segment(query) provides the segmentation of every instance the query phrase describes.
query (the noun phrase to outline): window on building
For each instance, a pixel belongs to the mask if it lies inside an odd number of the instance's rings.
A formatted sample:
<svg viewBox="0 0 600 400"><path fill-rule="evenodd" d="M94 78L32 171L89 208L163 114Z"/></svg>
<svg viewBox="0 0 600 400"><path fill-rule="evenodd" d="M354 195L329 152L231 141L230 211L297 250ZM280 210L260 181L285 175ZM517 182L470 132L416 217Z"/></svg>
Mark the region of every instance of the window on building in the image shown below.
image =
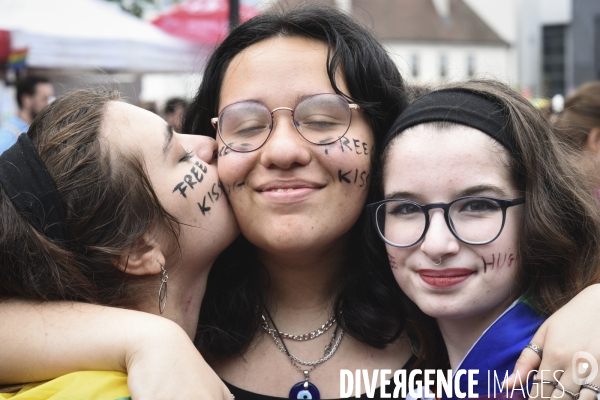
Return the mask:
<svg viewBox="0 0 600 400"><path fill-rule="evenodd" d="M439 61L440 69L440 76L441 78L445 78L447 76L448 70L448 59L446 54L441 54L440 57L440 63Z"/></svg>
<svg viewBox="0 0 600 400"><path fill-rule="evenodd" d="M566 27L563 25L558 25L554 26L543 26L543 86L547 96L551 97L557 94L565 95L565 37Z"/></svg>
<svg viewBox="0 0 600 400"><path fill-rule="evenodd" d="M417 77L419 76L420 72L420 59L419 54L416 54L416 53L412 55L412 76L416 78Z"/></svg>
<svg viewBox="0 0 600 400"><path fill-rule="evenodd" d="M475 74L475 57L471 54L467 56L467 76L469 77L473 77Z"/></svg>

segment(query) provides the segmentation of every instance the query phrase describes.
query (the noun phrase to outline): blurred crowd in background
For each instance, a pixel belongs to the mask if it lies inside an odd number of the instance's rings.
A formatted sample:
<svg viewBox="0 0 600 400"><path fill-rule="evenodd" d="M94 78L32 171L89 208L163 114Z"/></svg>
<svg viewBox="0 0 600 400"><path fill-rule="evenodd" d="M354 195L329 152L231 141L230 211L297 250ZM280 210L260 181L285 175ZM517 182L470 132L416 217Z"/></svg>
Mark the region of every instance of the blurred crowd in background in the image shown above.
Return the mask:
<svg viewBox="0 0 600 400"><path fill-rule="evenodd" d="M302 0L167 0L0 0L0 121L4 130L21 131L29 124L41 105L46 104L56 96L75 88L100 85L117 87L130 102L159 114L179 130L182 112L201 81L203 65L212 51L228 32L230 3L239 8L239 20L243 21L271 8L293 6ZM565 107L569 108L563 119L575 120L578 113L588 118L584 130L598 117L600 96L597 84L589 83L600 80L600 0L321 0L345 11L373 30L392 56L406 80L413 85L430 86L471 77L499 79L519 91L550 118L558 120Z"/></svg>

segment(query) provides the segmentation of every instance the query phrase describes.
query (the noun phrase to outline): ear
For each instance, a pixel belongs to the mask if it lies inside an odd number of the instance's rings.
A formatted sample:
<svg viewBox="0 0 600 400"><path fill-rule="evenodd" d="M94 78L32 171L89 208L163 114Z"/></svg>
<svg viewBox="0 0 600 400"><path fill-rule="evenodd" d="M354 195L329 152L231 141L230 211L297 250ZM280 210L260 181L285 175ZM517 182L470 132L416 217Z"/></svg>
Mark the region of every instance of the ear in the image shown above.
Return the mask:
<svg viewBox="0 0 600 400"><path fill-rule="evenodd" d="M600 128L592 128L588 134L585 143L587 149L593 153L596 157L600 157Z"/></svg>
<svg viewBox="0 0 600 400"><path fill-rule="evenodd" d="M121 255L117 265L120 270L131 275L149 275L161 273L161 266L165 266L165 257L156 238L147 232L139 241Z"/></svg>

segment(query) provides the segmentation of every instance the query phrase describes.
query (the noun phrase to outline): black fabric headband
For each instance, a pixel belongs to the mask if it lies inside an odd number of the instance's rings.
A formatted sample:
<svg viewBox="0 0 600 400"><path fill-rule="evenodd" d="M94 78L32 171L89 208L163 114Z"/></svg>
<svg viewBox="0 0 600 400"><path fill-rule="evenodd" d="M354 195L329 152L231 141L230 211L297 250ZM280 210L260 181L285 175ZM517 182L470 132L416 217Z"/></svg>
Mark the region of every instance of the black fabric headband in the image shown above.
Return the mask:
<svg viewBox="0 0 600 400"><path fill-rule="evenodd" d="M489 135L509 150L511 154L516 154L516 145L513 132L506 127L507 119L507 113L501 105L489 99L485 95L466 89L442 89L428 94L420 98L408 106L405 110L396 120L386 135L382 148L386 147L393 138L406 129L420 124L439 121L450 122L468 126L479 130Z"/></svg>
<svg viewBox="0 0 600 400"><path fill-rule="evenodd" d="M16 209L37 231L48 238L58 242L63 246L68 239L68 227L64 207L53 180L35 148L27 134L21 134L15 144L0 155L0 184Z"/></svg>

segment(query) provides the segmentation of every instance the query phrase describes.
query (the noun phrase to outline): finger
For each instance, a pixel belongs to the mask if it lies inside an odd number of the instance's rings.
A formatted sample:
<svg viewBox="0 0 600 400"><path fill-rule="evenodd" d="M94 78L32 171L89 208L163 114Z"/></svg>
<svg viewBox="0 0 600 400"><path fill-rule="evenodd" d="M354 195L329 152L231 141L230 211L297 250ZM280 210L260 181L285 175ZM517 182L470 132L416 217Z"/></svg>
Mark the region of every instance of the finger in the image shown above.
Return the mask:
<svg viewBox="0 0 600 400"><path fill-rule="evenodd" d="M588 353L582 352L578 352L573 357L572 368L574 369L572 376L576 384L582 384L580 391L580 400L595 400L600 392L600 377L598 363L595 357Z"/></svg>
<svg viewBox="0 0 600 400"><path fill-rule="evenodd" d="M541 397L541 392L543 383L538 380L538 378L537 373L534 377L534 381L532 384L527 397L530 398L536 398Z"/></svg>
<svg viewBox="0 0 600 400"><path fill-rule="evenodd" d="M597 394L596 390L590 388L584 387L582 387L579 392L580 394L579 400L596 400L597 398Z"/></svg>
<svg viewBox="0 0 600 400"><path fill-rule="evenodd" d="M536 375L529 394L529 399L550 399L553 393L558 382L558 380L561 376L561 371L554 372L547 369L540 369ZM565 400L565 396L561 398ZM560 393L557 394L560 396Z"/></svg>
<svg viewBox="0 0 600 400"><path fill-rule="evenodd" d="M530 371L536 370L540 365L541 359L537 353L529 348L525 348L521 353L515 365L515 367L512 373L503 384L503 387L510 389L520 387L522 380L518 377L524 377L528 375ZM547 330L547 324L543 323L540 327L530 342L535 344L543 349Z"/></svg>
<svg viewBox="0 0 600 400"><path fill-rule="evenodd" d="M579 393L581 387L573 379L573 370L569 366L560 377L557 384L556 389L553 394L553 397L560 398L564 400L573 400L574 396ZM558 376L558 374L555 375Z"/></svg>
<svg viewBox="0 0 600 400"><path fill-rule="evenodd" d="M229 390L226 385L223 384L223 400L231 400L235 399L235 397Z"/></svg>
<svg viewBox="0 0 600 400"><path fill-rule="evenodd" d="M600 399L600 380L596 380L595 382L591 382L587 384L590 386L582 386L580 390L580 399L583 400L593 400Z"/></svg>
<svg viewBox="0 0 600 400"><path fill-rule="evenodd" d="M522 380L518 377L525 377L532 371L536 370L539 366L541 362L541 359L537 353L529 348L525 348L521 353L515 365L515 367L512 373L504 383L504 387L510 389L520 387ZM543 323L540 327L530 342L535 344L543 349L545 340L547 328L547 324Z"/></svg>

